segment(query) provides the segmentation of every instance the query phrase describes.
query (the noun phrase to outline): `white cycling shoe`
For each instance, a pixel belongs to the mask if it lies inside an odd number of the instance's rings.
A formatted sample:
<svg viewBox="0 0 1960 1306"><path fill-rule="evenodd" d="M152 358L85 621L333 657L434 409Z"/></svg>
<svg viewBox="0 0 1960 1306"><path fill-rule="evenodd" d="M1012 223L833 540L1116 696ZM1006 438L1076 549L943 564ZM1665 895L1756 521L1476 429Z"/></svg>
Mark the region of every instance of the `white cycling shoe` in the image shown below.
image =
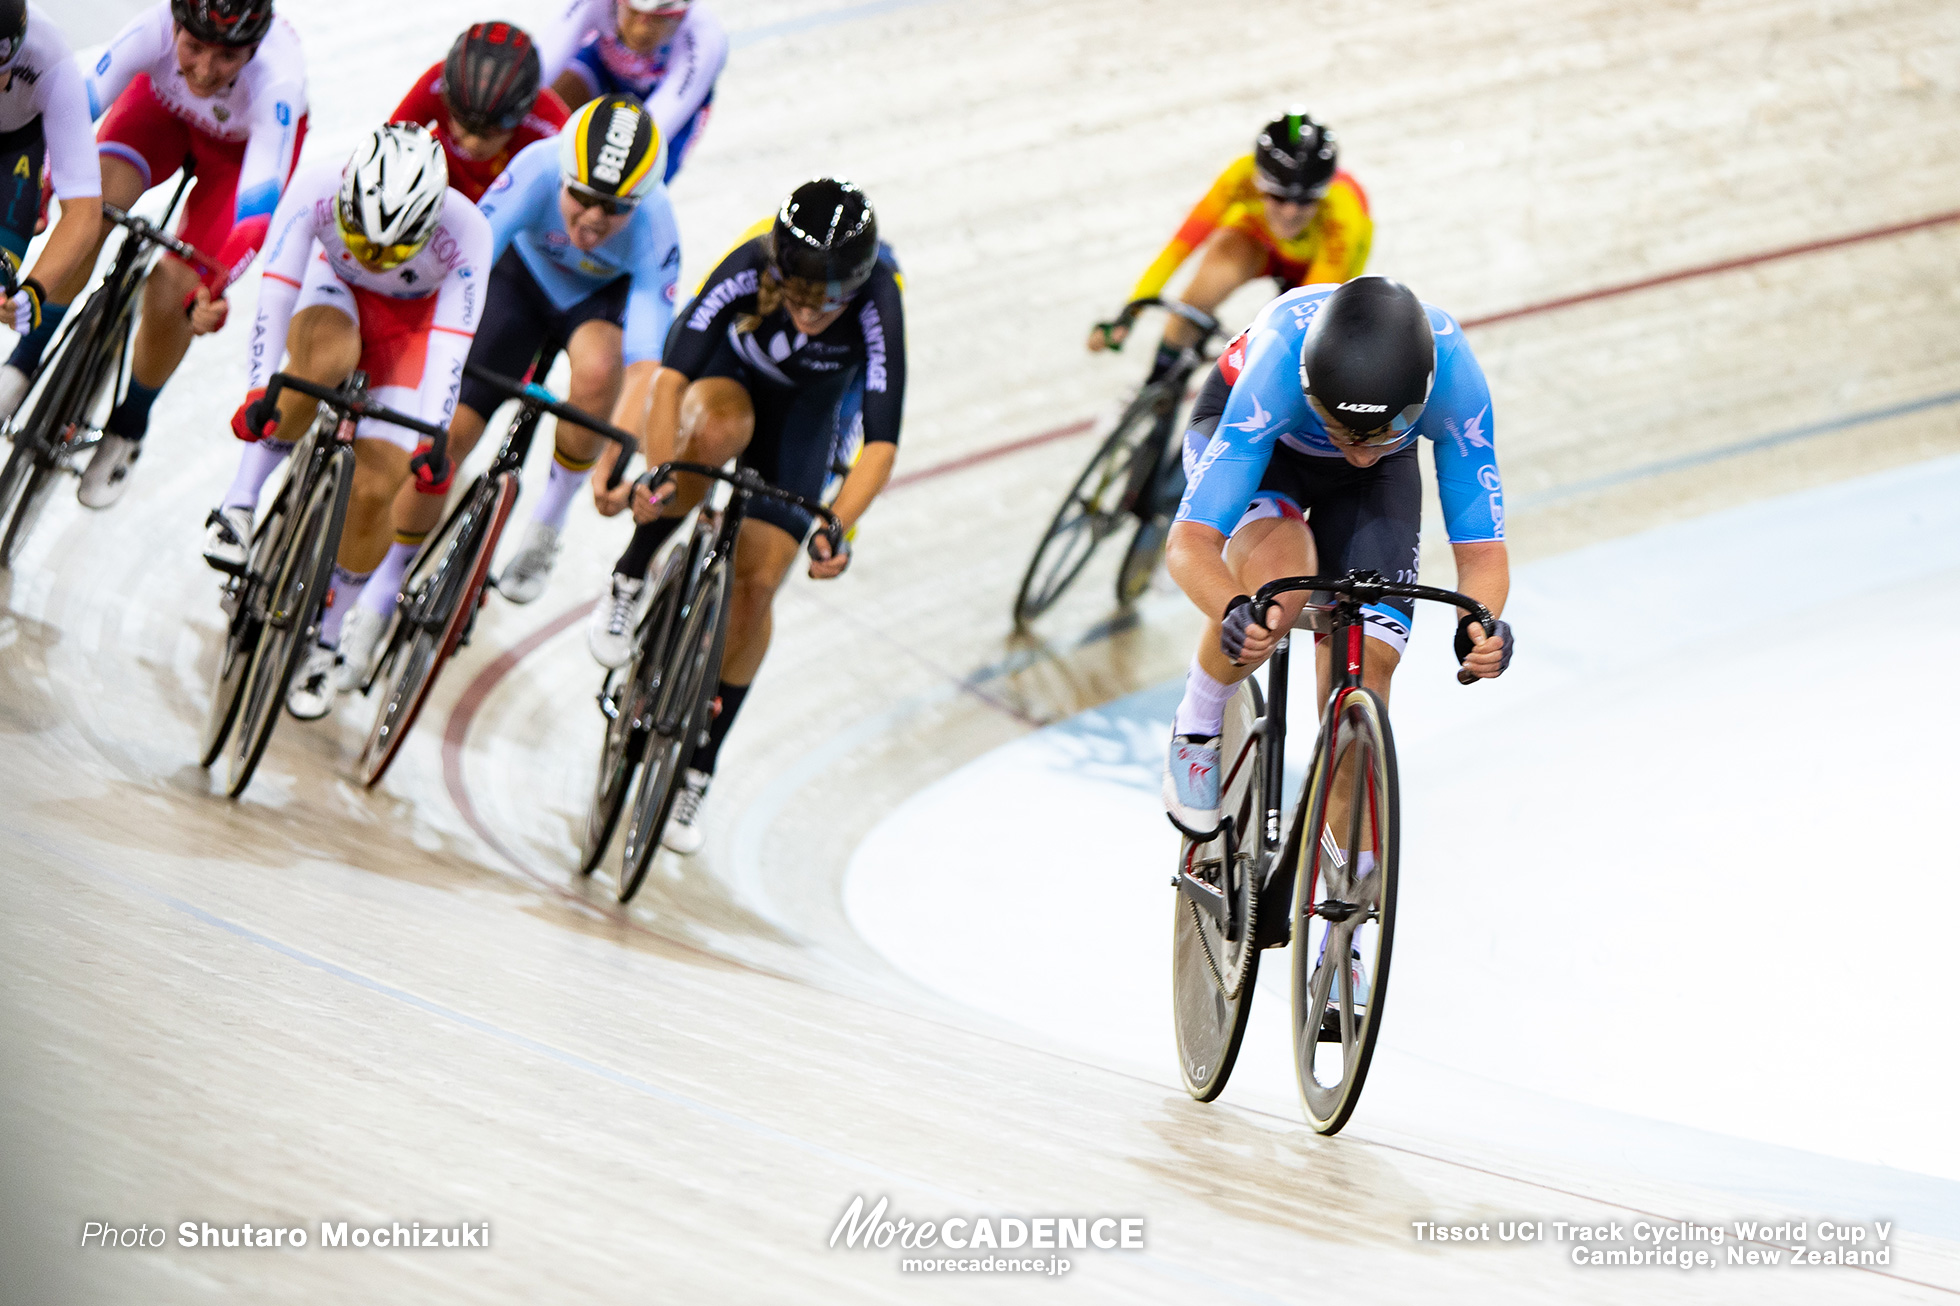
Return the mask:
<svg viewBox="0 0 1960 1306"><path fill-rule="evenodd" d="M28 375L10 364L0 365L0 423L10 418L18 408L31 383Z"/></svg>
<svg viewBox="0 0 1960 1306"><path fill-rule="evenodd" d="M667 849L684 856L691 855L698 851L704 842L704 833L700 825L700 810L712 776L688 767L683 774L683 787L677 795L667 824L662 834L662 843Z"/></svg>
<svg viewBox="0 0 1960 1306"><path fill-rule="evenodd" d="M533 520L528 526L518 550L497 578L496 588L510 602L526 605L539 597L546 588L561 547L561 532L547 524Z"/></svg>
<svg viewBox="0 0 1960 1306"><path fill-rule="evenodd" d="M203 555L209 567L236 575L245 571L252 532L253 516L251 509L241 506L228 506L214 511L208 520Z"/></svg>
<svg viewBox="0 0 1960 1306"><path fill-rule="evenodd" d="M323 718L331 712L335 691L334 682L340 659L336 649L316 644L300 668L288 694L287 705L289 712L296 718L309 721Z"/></svg>
<svg viewBox="0 0 1960 1306"><path fill-rule="evenodd" d="M93 452L91 459L83 473L77 492L79 502L92 509L106 509L119 500L127 486L129 475L141 453L141 442L105 431Z"/></svg>
<svg viewBox="0 0 1960 1306"><path fill-rule="evenodd" d="M1193 839L1208 840L1216 836L1221 824L1219 771L1221 738L1217 736L1174 735L1171 741L1164 777L1162 795L1168 817L1181 832Z"/></svg>
<svg viewBox="0 0 1960 1306"><path fill-rule="evenodd" d="M343 622L339 649L340 657L334 680L335 691L342 692L359 689L367 679L385 623L381 616L357 601L353 610L349 612Z"/></svg>
<svg viewBox="0 0 1960 1306"><path fill-rule="evenodd" d="M595 605L587 630L589 648L596 661L603 667L614 669L627 665L633 657L636 610L646 582L615 574L611 578L610 594Z"/></svg>

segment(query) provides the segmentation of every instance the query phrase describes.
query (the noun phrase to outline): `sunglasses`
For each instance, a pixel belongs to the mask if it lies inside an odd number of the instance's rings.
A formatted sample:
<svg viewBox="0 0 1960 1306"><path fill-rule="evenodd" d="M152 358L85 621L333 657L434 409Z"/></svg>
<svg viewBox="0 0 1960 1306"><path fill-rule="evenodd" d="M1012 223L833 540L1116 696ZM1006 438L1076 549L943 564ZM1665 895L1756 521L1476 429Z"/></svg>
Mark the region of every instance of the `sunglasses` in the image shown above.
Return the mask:
<svg viewBox="0 0 1960 1306"><path fill-rule="evenodd" d="M1426 402L1408 405L1388 421L1387 425L1378 430L1366 433L1357 432L1313 395L1307 396L1310 408L1320 420L1330 440L1340 446L1367 448L1380 447L1399 442L1420 417L1426 406Z"/></svg>
<svg viewBox="0 0 1960 1306"><path fill-rule="evenodd" d="M565 185L566 192L581 209L600 208L608 217L631 213L637 208L639 200L632 198L601 194L577 183L567 181Z"/></svg>
<svg viewBox="0 0 1960 1306"><path fill-rule="evenodd" d="M783 299L792 306L807 312L830 313L848 307L854 292L846 290L842 282L818 282L785 278L782 283Z"/></svg>
<svg viewBox="0 0 1960 1306"><path fill-rule="evenodd" d="M350 230L343 215L336 211L336 223L339 234L350 254L365 267L377 271L386 271L397 267L411 259L422 250L426 242L411 244L382 244L357 231Z"/></svg>

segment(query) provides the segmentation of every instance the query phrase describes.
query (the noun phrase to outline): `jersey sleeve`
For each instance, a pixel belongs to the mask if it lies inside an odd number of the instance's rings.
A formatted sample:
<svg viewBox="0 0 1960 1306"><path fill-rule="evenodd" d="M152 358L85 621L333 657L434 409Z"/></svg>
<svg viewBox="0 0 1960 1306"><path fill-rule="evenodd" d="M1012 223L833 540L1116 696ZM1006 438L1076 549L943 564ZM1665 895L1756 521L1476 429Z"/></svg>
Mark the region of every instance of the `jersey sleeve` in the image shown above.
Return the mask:
<svg viewBox="0 0 1960 1306"><path fill-rule="evenodd" d="M536 38L541 61L541 84L549 88L572 65L574 57L589 33L607 28L613 21L613 0L562 0L558 13Z"/></svg>
<svg viewBox="0 0 1960 1306"><path fill-rule="evenodd" d="M1233 200L1242 169L1250 169L1251 157L1247 156L1222 172L1207 193L1189 213L1177 232L1136 284L1131 293L1131 300L1157 297L1188 256L1216 229Z"/></svg>
<svg viewBox="0 0 1960 1306"><path fill-rule="evenodd" d="M663 356L663 364L692 380L699 377L736 316L754 309L761 270L769 260L762 240L753 240L732 249L707 277L701 290L678 317L670 333Z"/></svg>
<svg viewBox="0 0 1960 1306"><path fill-rule="evenodd" d="M539 141L520 151L475 204L487 222L491 240L490 259L492 264L503 255L516 235L527 229L544 229L550 226L548 206L556 202L558 187L555 142Z"/></svg>
<svg viewBox="0 0 1960 1306"><path fill-rule="evenodd" d="M144 72L166 53L165 39L169 34L169 24L160 22L156 9L145 9L122 28L86 73L85 82L89 120L99 119L130 84L137 74Z"/></svg>
<svg viewBox="0 0 1960 1306"><path fill-rule="evenodd" d="M668 147L707 100L726 61L728 42L720 21L703 8L693 6L673 38L666 74L647 101L647 107Z"/></svg>
<svg viewBox="0 0 1960 1306"><path fill-rule="evenodd" d="M1504 491L1495 454L1491 401L1486 379L1455 320L1431 307L1432 325L1438 329L1438 380L1418 425L1418 434L1431 437L1437 484L1448 536L1453 544L1504 540Z"/></svg>
<svg viewBox="0 0 1960 1306"><path fill-rule="evenodd" d="M72 60L65 60L43 72L38 90L49 166L49 176L55 195L64 200L102 195L100 160L90 126L86 85L80 69Z"/></svg>
<svg viewBox="0 0 1960 1306"><path fill-rule="evenodd" d="M447 125L447 113L436 88L442 78L443 64L438 62L418 78L392 114L388 121L414 123L428 126L434 124Z"/></svg>
<svg viewBox="0 0 1960 1306"><path fill-rule="evenodd" d="M466 359L483 310L491 261L491 236L489 224L461 193L451 188L445 204L444 224L456 239L459 257L440 288L428 338L422 410L423 420L446 427L454 415Z"/></svg>
<svg viewBox="0 0 1960 1306"><path fill-rule="evenodd" d="M864 438L867 443L882 442L896 444L899 438L906 373L902 299L899 279L889 265L882 262L871 283L871 292L857 310L866 352L863 378L864 400Z"/></svg>
<svg viewBox="0 0 1960 1306"><path fill-rule="evenodd" d="M1275 327L1267 327L1252 337L1243 368L1230 393L1211 439L1193 467L1175 519L1207 525L1229 537L1250 503L1270 461L1281 433L1306 426L1307 410L1298 380L1296 338Z"/></svg>
<svg viewBox="0 0 1960 1306"><path fill-rule="evenodd" d="M1302 284L1342 283L1362 274L1365 270L1372 243L1372 222L1364 194L1357 183L1345 173L1339 173L1322 202L1322 207L1315 220L1320 230L1314 256Z"/></svg>
<svg viewBox="0 0 1960 1306"><path fill-rule="evenodd" d="M649 212L646 228L642 229L631 274L632 282L626 309L622 341L622 361L629 366L637 362L659 361L672 323L681 262L680 236L670 207L661 204L657 213Z"/></svg>
<svg viewBox="0 0 1960 1306"><path fill-rule="evenodd" d="M265 388L285 350L287 332L309 259L315 250L317 209L314 201L321 189L337 180L337 170L304 175L285 194L272 216L267 252L247 354L248 388Z"/></svg>

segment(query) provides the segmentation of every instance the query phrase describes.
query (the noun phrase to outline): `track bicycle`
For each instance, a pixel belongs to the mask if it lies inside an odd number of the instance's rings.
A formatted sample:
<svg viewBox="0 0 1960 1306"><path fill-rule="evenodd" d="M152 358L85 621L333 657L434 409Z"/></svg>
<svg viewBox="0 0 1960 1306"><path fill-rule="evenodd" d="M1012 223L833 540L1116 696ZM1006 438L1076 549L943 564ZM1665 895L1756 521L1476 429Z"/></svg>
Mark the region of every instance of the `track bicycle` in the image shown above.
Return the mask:
<svg viewBox="0 0 1960 1306"><path fill-rule="evenodd" d="M101 441L101 423L125 390L130 376L134 320L140 289L162 249L209 271L216 261L164 230L192 177L189 161L160 225L103 202L104 217L127 232L104 279L75 312L69 314L44 357L8 431L13 447L0 476L0 568L11 568L62 474L80 476L80 460Z"/></svg>
<svg viewBox="0 0 1960 1306"><path fill-rule="evenodd" d="M471 365L466 373L521 404L490 467L470 484L405 572L393 614L379 644L381 652L365 680L364 691L382 687L376 715L358 764L362 783L370 788L381 780L413 726L443 665L466 641L487 590L495 586L488 569L519 492L521 471L542 416L547 413L608 438L622 446L611 477L615 486L638 446L634 436L562 401L540 385L508 378ZM551 350L540 358L531 375L545 376L556 357Z"/></svg>
<svg viewBox="0 0 1960 1306"><path fill-rule="evenodd" d="M1137 523L1116 576L1117 603L1127 606L1142 595L1163 556L1168 530L1184 488L1181 433L1177 419L1191 375L1213 357L1205 351L1221 329L1215 317L1176 301L1154 297L1132 301L1119 315L1116 322L1129 326L1145 308L1159 307L1193 325L1201 334L1198 344L1182 349L1174 366L1142 386L1128 403L1056 512L1023 577L1013 610L1017 628L1024 629L1048 610L1077 577L1101 543L1130 519Z"/></svg>
<svg viewBox="0 0 1960 1306"><path fill-rule="evenodd" d="M1378 1037L1391 962L1401 832L1396 758L1385 704L1363 685L1363 606L1398 597L1449 603L1491 631L1495 618L1474 598L1445 589L1388 581L1375 571L1355 571L1344 577L1294 577L1271 581L1254 596L1254 615L1263 625L1280 593L1316 591L1303 617L1327 627L1334 672L1303 788L1286 822L1283 783L1291 635L1280 640L1268 663L1265 691L1249 676L1227 705L1220 749L1222 827L1210 840L1183 839L1173 882L1177 890L1172 962L1173 1006L1181 1074L1192 1097L1208 1102L1221 1094L1234 1065L1249 1017L1261 950L1291 943L1295 1071L1306 1115L1317 1132L1332 1135L1346 1124L1358 1101ZM1459 669L1459 682L1475 683L1475 674Z"/></svg>
<svg viewBox="0 0 1960 1306"><path fill-rule="evenodd" d="M580 873L591 874L605 857L623 813L630 807L618 884L618 901L629 902L642 884L661 841L688 756L705 737L727 633L735 549L751 498L771 497L819 517L833 554L846 548L841 523L825 505L766 482L754 469L739 464L734 472L702 464L672 461L644 475L639 482L652 488L677 471L718 480L732 487L727 504L717 511L704 500L690 534L668 550L636 632L635 654L628 666L608 672L597 699L607 725L581 857Z"/></svg>
<svg viewBox="0 0 1960 1306"><path fill-rule="evenodd" d="M238 798L249 784L274 729L293 675L316 639L345 520L356 464L353 442L360 419L375 419L427 436L433 444L411 464L426 467L440 480L446 466L447 431L387 408L369 397L366 373L357 371L335 389L282 372L269 379L264 402L275 405L283 389L292 389L321 403L314 422L287 459L287 476L253 532L245 564L228 575L220 603L229 620L202 739L200 764L209 768L230 745L226 776L226 796Z"/></svg>

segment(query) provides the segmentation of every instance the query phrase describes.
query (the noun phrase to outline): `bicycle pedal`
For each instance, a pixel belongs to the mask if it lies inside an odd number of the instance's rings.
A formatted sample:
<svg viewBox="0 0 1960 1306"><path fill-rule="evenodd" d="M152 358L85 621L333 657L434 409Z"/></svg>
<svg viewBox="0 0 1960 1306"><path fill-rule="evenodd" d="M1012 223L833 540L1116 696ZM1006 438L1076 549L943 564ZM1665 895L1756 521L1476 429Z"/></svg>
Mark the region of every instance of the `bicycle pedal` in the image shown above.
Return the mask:
<svg viewBox="0 0 1960 1306"><path fill-rule="evenodd" d="M204 555L204 560L209 567L215 571L235 579L243 579L247 572L249 564L216 560L208 555Z"/></svg>

